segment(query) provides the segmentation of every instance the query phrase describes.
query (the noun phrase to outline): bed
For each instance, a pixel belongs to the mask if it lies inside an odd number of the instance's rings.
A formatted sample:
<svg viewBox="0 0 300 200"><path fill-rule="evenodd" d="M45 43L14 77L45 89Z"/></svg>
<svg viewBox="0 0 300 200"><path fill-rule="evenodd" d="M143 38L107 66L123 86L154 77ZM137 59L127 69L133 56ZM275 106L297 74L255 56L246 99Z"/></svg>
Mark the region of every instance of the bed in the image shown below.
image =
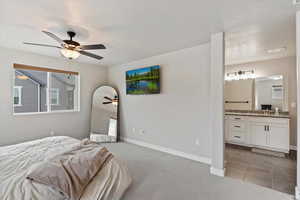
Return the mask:
<svg viewBox="0 0 300 200"><path fill-rule="evenodd" d="M68 149L74 147L80 143L80 140L64 136L60 136L56 137L49 137L42 139L14 145L8 146L0 147L0 200L67 200L64 195L48 186L26 179L27 173L31 166L46 159L63 153ZM132 180L128 172L127 166L114 155L113 158L101 169L87 186L80 200L119 200L131 183Z"/></svg>

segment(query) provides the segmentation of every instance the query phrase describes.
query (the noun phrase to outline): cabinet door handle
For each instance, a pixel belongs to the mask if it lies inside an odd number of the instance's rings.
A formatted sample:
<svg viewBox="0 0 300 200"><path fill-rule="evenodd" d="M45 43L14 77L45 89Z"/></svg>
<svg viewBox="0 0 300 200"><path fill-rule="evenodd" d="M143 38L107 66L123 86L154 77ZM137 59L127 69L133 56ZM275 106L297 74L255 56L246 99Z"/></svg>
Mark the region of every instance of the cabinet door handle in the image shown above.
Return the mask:
<svg viewBox="0 0 300 200"><path fill-rule="evenodd" d="M234 127L238 128L242 128L239 126L234 126Z"/></svg>
<svg viewBox="0 0 300 200"><path fill-rule="evenodd" d="M236 120L240 120L242 118L233 118Z"/></svg>
<svg viewBox="0 0 300 200"><path fill-rule="evenodd" d="M236 138L242 138L239 136L233 136Z"/></svg>
<svg viewBox="0 0 300 200"><path fill-rule="evenodd" d="M267 131L270 131L270 126L268 125L267 127Z"/></svg>
<svg viewBox="0 0 300 200"><path fill-rule="evenodd" d="M264 127L264 131L266 131L266 124Z"/></svg>

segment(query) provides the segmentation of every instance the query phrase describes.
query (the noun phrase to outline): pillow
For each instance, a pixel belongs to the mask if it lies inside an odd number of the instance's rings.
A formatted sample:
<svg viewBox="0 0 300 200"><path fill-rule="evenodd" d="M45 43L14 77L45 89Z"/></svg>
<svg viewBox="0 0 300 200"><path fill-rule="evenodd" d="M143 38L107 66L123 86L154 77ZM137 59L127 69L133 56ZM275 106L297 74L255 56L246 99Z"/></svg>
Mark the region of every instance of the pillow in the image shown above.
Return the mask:
<svg viewBox="0 0 300 200"><path fill-rule="evenodd" d="M48 160L42 162L32 167L27 176L28 179L48 186L62 193L66 196L71 200L79 200L84 191L85 188L97 173L106 163L110 161L113 156L105 147L101 147L100 145L86 141L84 141L78 146L66 152L61 155L56 156Z"/></svg>

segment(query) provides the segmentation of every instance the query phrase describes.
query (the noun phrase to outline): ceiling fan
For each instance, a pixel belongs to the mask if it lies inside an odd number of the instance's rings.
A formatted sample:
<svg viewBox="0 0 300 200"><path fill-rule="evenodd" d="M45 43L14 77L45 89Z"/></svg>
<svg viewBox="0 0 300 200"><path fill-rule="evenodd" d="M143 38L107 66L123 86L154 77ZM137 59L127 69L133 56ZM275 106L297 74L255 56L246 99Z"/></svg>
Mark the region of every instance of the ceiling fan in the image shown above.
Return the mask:
<svg viewBox="0 0 300 200"><path fill-rule="evenodd" d="M77 36L76 35L76 33L72 31L68 31L67 34L70 38L69 40L63 40L59 38L59 37L52 33L47 31L41 31L59 43L59 46L50 45L46 44L40 44L34 43L24 42L24 44L29 45L39 46L56 48L60 49L61 54L65 57L71 59L75 59L77 58L81 55L79 54L83 55L100 60L100 59L104 58L98 55L85 51L86 50L106 49L106 47L102 44L85 45L81 45L80 43L73 40L73 37Z"/></svg>
<svg viewBox="0 0 300 200"><path fill-rule="evenodd" d="M118 97L116 96L115 95L114 99L110 98L106 96L103 98L108 101L103 102L103 104L110 104L117 105L118 103Z"/></svg>

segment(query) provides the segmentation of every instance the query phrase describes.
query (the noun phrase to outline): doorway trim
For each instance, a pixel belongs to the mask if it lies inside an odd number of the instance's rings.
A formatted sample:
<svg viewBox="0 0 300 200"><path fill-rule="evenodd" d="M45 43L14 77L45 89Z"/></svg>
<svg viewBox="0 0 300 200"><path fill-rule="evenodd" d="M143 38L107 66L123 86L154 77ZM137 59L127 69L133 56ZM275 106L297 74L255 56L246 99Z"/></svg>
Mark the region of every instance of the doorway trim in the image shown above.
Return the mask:
<svg viewBox="0 0 300 200"><path fill-rule="evenodd" d="M297 72L297 149L300 149L300 125L300 11L297 11L296 16L296 48L297 68L296 66ZM295 195L296 199L300 199L300 187L299 189L300 181L300 155L297 151L297 182L295 190Z"/></svg>
<svg viewBox="0 0 300 200"><path fill-rule="evenodd" d="M210 120L212 148L211 161L211 165L210 172L215 175L223 177L225 175L224 158L224 112L224 73L225 57L225 45L224 32L219 32L211 35L211 72L210 81L211 85L210 92L211 90L210 99Z"/></svg>

